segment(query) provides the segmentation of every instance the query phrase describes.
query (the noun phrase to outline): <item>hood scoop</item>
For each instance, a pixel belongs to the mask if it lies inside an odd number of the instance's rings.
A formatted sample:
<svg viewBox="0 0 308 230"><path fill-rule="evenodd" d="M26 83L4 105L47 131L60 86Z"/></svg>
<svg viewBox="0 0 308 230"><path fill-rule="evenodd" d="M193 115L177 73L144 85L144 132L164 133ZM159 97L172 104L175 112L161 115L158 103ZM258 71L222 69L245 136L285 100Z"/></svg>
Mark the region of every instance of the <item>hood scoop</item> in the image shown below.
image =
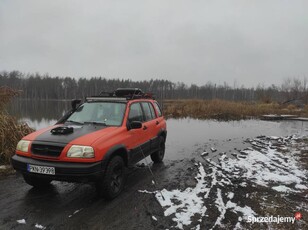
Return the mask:
<svg viewBox="0 0 308 230"><path fill-rule="evenodd" d="M56 135L62 135L69 134L74 132L74 128L73 127L61 126L62 127L58 127L50 130L51 134Z"/></svg>

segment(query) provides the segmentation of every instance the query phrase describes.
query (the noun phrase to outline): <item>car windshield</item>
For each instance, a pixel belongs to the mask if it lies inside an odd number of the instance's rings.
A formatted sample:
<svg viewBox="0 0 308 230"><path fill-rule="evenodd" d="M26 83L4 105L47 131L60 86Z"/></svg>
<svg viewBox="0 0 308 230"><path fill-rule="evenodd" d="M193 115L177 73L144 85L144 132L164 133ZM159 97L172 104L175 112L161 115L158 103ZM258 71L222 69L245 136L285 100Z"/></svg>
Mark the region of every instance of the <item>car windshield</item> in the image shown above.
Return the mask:
<svg viewBox="0 0 308 230"><path fill-rule="evenodd" d="M65 121L70 122L71 122L79 124L91 123L96 124L100 124L110 126L121 126L124 115L126 105L125 103L111 102L89 102L83 104Z"/></svg>

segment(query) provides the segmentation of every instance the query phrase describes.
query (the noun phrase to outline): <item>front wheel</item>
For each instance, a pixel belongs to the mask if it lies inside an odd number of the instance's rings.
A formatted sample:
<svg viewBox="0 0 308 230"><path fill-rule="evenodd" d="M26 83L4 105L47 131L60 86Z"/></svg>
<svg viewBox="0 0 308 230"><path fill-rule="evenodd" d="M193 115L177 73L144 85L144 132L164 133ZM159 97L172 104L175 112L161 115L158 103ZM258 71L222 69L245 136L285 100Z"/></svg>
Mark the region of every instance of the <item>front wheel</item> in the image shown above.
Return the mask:
<svg viewBox="0 0 308 230"><path fill-rule="evenodd" d="M116 197L120 194L124 187L125 179L125 165L122 157L118 156L114 156L110 161L107 166L105 174L102 179L102 180L97 181L96 185L99 195L104 197L105 199L110 200L114 199Z"/></svg>
<svg viewBox="0 0 308 230"><path fill-rule="evenodd" d="M23 174L23 177L26 183L36 188L45 188L50 185L50 184L52 180L50 179L45 178L41 178L36 176L25 174Z"/></svg>
<svg viewBox="0 0 308 230"><path fill-rule="evenodd" d="M159 139L159 147L158 151L157 151L152 154L151 153L151 158L154 163L161 163L163 160L165 153L165 138L161 136Z"/></svg>

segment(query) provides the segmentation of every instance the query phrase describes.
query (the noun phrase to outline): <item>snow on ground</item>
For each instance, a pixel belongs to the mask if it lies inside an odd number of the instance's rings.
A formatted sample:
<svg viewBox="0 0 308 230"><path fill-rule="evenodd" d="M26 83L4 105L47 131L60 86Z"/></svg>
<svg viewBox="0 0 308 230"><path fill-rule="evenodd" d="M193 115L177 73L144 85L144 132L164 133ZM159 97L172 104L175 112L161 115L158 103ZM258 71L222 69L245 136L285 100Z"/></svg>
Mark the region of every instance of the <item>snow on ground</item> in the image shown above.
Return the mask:
<svg viewBox="0 0 308 230"><path fill-rule="evenodd" d="M35 224L35 228L41 229L45 229L47 228L39 224Z"/></svg>
<svg viewBox="0 0 308 230"><path fill-rule="evenodd" d="M22 220L17 220L17 223L22 224L26 224L26 223L25 219L20 219Z"/></svg>
<svg viewBox="0 0 308 230"><path fill-rule="evenodd" d="M245 179L258 185L267 187L271 184L277 184L272 189L280 192L297 191L308 188L304 185L308 172L302 169L298 165L298 160L296 156L299 151L292 149L286 153L282 153L278 151L281 144L291 143L297 138L293 137L281 138L273 137L265 138L267 137L262 137L250 141L252 145L256 147L255 149L246 149L240 152L235 159L225 158L221 157L220 160L221 165L225 172L231 175L238 174L240 175L241 179ZM273 140L277 143L282 143L278 145L273 145Z"/></svg>
<svg viewBox="0 0 308 230"><path fill-rule="evenodd" d="M5 165L0 165L0 170L5 170L9 168L9 166Z"/></svg>
<svg viewBox="0 0 308 230"><path fill-rule="evenodd" d="M73 212L74 213L68 216L70 218L74 215L81 211L82 209L82 208L78 210L76 210Z"/></svg>
<svg viewBox="0 0 308 230"><path fill-rule="evenodd" d="M198 222L202 223L201 222L205 214L207 208L205 206L201 195L206 193L210 190L207 186L207 182L205 180L206 174L203 167L200 162L198 168L199 172L196 177L197 183L194 188L188 188L183 191L178 189L170 191L163 189L160 194L158 191L155 196L161 206L165 209L164 214L166 216L174 215L176 216L172 219L178 224L174 227L180 228L178 229L183 229L184 226L188 226L192 223L191 218L198 214L201 216Z"/></svg>
<svg viewBox="0 0 308 230"><path fill-rule="evenodd" d="M228 186L238 186L247 187L247 182L255 186L261 186L269 188L274 192L283 193L296 193L301 192L308 188L305 184L308 173L298 165L299 157L298 159L299 150L293 146L296 140L295 136L283 138L274 136L270 137L261 136L257 138L249 141L253 147L242 150L237 153L232 153L230 157L222 153L217 162L208 159L204 162L208 173L205 172L203 165L201 162L195 164L198 168L198 173L195 179L197 182L195 187L189 187L184 190L176 189L170 191L166 189L159 191L152 192L146 191L138 191L145 193L154 193L156 198L164 210L164 216L171 216L176 225L171 227L182 229L200 229L202 223L211 213L205 214L210 205L214 204L219 213L214 224L211 228L218 226L223 227L226 213L230 211L238 215L238 221L233 228L241 230L243 221L249 216L259 216L252 208L244 204L237 204L233 199L235 194L231 191L223 191ZM194 221L191 221L194 216Z"/></svg>

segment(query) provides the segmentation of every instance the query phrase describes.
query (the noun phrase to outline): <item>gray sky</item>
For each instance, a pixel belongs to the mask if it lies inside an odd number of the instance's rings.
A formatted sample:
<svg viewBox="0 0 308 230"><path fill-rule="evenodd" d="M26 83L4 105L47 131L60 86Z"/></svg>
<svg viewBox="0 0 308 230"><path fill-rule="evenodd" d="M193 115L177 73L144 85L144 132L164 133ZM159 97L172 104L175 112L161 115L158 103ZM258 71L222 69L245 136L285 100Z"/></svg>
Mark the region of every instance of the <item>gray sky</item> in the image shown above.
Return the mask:
<svg viewBox="0 0 308 230"><path fill-rule="evenodd" d="M100 76L110 78L129 78L135 80L141 80L153 78L164 78L175 82L180 81L202 85L209 81L219 84L226 82L232 86L235 80L238 85L255 86L259 83L267 85L282 83L283 79L289 77L303 77L308 75L308 1L274 0L186 0L142 0L138 1L116 0L107 1L97 0L88 1L84 0L0 0L0 70L18 70L24 72L37 72L60 76L83 77Z"/></svg>

